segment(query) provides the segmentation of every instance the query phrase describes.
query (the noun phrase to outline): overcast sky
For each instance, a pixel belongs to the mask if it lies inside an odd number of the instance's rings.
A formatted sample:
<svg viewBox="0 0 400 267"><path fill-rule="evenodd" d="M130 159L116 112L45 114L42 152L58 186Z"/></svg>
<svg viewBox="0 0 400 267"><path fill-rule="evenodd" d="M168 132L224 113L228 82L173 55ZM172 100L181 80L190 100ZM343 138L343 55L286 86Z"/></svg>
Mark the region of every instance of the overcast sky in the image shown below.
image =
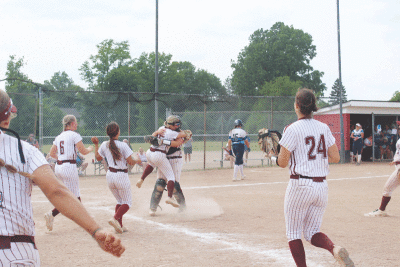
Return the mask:
<svg viewBox="0 0 400 267"><path fill-rule="evenodd" d="M55 72L64 71L79 85L86 88L86 83L81 80L78 69L93 54L97 54L96 45L106 39L113 39L117 42L129 40L131 58L138 58L142 52L149 53L155 51L155 0L117 0L111 1L93 0L89 1L81 0L58 1L50 0L0 0L0 80L5 78L7 64L10 55L24 58L26 65L22 70L33 81L41 83L51 78ZM310 63L314 68L325 73L322 80L328 88L324 96L329 96L331 88L338 75L337 17L336 0L281 0L277 1L257 0L239 1L217 0L159 0L159 52L171 54L174 61L190 61L197 69L204 69L220 78L222 83L232 74L231 61L236 59L241 50L249 44L249 36L259 28L270 29L273 24L279 21L310 34L317 49L317 57ZM342 80L349 99L372 100L389 100L396 90L400 90L400 0L341 0L340 5L341 46L342 56ZM5 83L0 81L0 88L4 89Z"/></svg>

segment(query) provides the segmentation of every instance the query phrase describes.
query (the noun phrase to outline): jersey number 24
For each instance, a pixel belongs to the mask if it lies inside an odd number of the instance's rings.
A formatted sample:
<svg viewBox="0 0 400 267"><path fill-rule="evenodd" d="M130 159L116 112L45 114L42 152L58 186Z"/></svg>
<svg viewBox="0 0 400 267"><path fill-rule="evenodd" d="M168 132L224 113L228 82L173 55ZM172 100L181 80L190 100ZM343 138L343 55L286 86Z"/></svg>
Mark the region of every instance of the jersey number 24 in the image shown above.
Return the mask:
<svg viewBox="0 0 400 267"><path fill-rule="evenodd" d="M316 154L322 154L325 159L327 155L327 154L325 142L325 138L323 134L321 134L316 148L316 141L314 136L309 136L305 138L305 144L309 146L308 155L308 160L312 160L316 159Z"/></svg>

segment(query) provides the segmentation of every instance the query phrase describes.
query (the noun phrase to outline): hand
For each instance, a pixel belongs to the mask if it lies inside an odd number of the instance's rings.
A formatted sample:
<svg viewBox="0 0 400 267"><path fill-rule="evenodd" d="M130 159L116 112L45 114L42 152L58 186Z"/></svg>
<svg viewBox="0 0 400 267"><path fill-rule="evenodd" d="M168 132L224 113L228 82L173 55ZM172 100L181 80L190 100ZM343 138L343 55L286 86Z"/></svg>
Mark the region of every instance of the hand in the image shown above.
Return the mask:
<svg viewBox="0 0 400 267"><path fill-rule="evenodd" d="M97 144L99 144L99 141L97 137L95 136L91 138L92 143L96 145Z"/></svg>
<svg viewBox="0 0 400 267"><path fill-rule="evenodd" d="M137 164L141 164L142 162L139 156L137 154L134 158L134 159L136 163Z"/></svg>
<svg viewBox="0 0 400 267"><path fill-rule="evenodd" d="M166 130L166 128L162 128L157 131L157 135L162 136L163 137Z"/></svg>
<svg viewBox="0 0 400 267"><path fill-rule="evenodd" d="M229 155L233 155L233 154L232 150L228 150Z"/></svg>
<svg viewBox="0 0 400 267"><path fill-rule="evenodd" d="M395 164L397 162L392 161L394 162L390 162L389 165L391 166Z"/></svg>
<svg viewBox="0 0 400 267"><path fill-rule="evenodd" d="M97 242L100 247L105 251L113 255L113 256L120 257L123 253L125 251L125 247L121 244L121 240L113 234L103 230L98 230L95 234L94 238Z"/></svg>

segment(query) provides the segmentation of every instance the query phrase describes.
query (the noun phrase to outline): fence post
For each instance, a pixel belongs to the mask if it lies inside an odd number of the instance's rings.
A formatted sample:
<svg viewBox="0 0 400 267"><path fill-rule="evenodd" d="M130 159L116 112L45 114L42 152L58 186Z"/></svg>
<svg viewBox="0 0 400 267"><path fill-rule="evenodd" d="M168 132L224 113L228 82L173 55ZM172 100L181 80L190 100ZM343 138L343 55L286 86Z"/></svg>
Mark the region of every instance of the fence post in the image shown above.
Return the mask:
<svg viewBox="0 0 400 267"><path fill-rule="evenodd" d="M273 99L271 96L271 122L270 129L273 129Z"/></svg>
<svg viewBox="0 0 400 267"><path fill-rule="evenodd" d="M205 171L206 167L206 132L207 134L206 127L206 112L207 108L206 103L206 98L205 96L204 107L204 157L203 161L204 160L203 168Z"/></svg>
<svg viewBox="0 0 400 267"><path fill-rule="evenodd" d="M130 143L130 95L128 92L128 143L130 146L131 141Z"/></svg>
<svg viewBox="0 0 400 267"><path fill-rule="evenodd" d="M39 87L39 146L42 150L43 146L43 94L42 89L43 88Z"/></svg>
<svg viewBox="0 0 400 267"><path fill-rule="evenodd" d="M224 147L224 143L223 138L224 140L223 136L224 132L223 126L224 124L223 117L224 113L222 111L221 113L221 142L222 148ZM224 152L223 148L222 150L221 148L221 158L220 167L223 168Z"/></svg>

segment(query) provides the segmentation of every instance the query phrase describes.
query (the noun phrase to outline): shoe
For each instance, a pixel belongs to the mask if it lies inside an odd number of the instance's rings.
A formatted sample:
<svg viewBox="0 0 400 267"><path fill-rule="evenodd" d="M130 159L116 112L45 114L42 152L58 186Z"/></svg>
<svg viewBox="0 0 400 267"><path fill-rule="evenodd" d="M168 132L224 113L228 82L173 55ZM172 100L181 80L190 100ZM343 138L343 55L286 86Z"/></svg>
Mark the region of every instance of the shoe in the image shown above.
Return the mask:
<svg viewBox="0 0 400 267"><path fill-rule="evenodd" d="M123 233L123 230L121 226L118 221L114 218L112 218L109 222L110 225L114 227L115 231L118 233Z"/></svg>
<svg viewBox="0 0 400 267"><path fill-rule="evenodd" d="M242 178L240 179L245 180L243 179L247 176L245 175L244 175L240 177Z"/></svg>
<svg viewBox="0 0 400 267"><path fill-rule="evenodd" d="M53 229L53 226L54 218L52 214L52 211L48 211L50 212L45 213L44 217L45 217L47 229L50 231L54 230Z"/></svg>
<svg viewBox="0 0 400 267"><path fill-rule="evenodd" d="M136 184L137 187L140 188L141 188L142 185L144 181L145 180L139 179Z"/></svg>
<svg viewBox="0 0 400 267"><path fill-rule="evenodd" d="M237 178L235 177L233 177L232 181L237 181Z"/></svg>
<svg viewBox="0 0 400 267"><path fill-rule="evenodd" d="M129 230L124 226L122 226L123 233L124 232L128 232Z"/></svg>
<svg viewBox="0 0 400 267"><path fill-rule="evenodd" d="M342 266L349 267L353 267L355 266L352 260L350 259L349 254L346 249L339 246L335 246L333 250L333 253L335 258Z"/></svg>
<svg viewBox="0 0 400 267"><path fill-rule="evenodd" d="M175 198L172 198L168 197L166 201L166 203L171 205L177 208L180 206L177 202Z"/></svg>
<svg viewBox="0 0 400 267"><path fill-rule="evenodd" d="M156 210L154 210L150 209L149 214L151 216L155 216L156 214Z"/></svg>
<svg viewBox="0 0 400 267"><path fill-rule="evenodd" d="M383 211L379 209L377 209L369 213L364 214L364 216L369 217L386 217L389 215L385 212L387 211Z"/></svg>

